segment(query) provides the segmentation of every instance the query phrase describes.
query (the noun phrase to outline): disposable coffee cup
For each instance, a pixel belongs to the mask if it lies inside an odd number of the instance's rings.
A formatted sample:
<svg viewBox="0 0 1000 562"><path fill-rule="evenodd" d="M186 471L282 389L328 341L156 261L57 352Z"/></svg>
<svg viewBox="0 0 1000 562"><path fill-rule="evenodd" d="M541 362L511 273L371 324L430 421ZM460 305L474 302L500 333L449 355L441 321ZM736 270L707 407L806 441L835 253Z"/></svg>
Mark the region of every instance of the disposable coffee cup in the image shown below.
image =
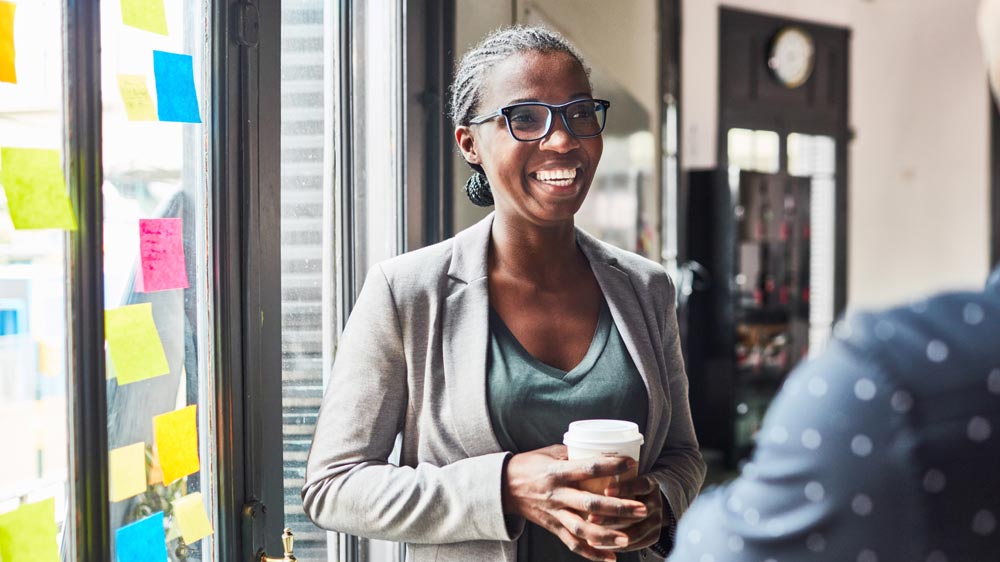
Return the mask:
<svg viewBox="0 0 1000 562"><path fill-rule="evenodd" d="M569 460L616 456L629 457L638 462L644 438L640 432L637 424L625 420L594 419L571 422L564 436L564 443L567 447ZM579 483L581 489L597 494L603 495L605 489L617 478L612 476L584 480ZM617 477L618 481L626 481L636 478L638 474L638 466Z"/></svg>
<svg viewBox="0 0 1000 562"><path fill-rule="evenodd" d="M641 448L644 442L644 437L639 431L638 425L630 421L605 419L577 420L570 423L563 442L567 449L569 460L573 460L613 456L630 457L638 462ZM620 483L638 477L638 465L625 473L617 476L593 478L579 482L580 488L593 493L603 495L605 490L616 478ZM591 545L596 548L611 549L617 547ZM608 526L615 529L620 526Z"/></svg>

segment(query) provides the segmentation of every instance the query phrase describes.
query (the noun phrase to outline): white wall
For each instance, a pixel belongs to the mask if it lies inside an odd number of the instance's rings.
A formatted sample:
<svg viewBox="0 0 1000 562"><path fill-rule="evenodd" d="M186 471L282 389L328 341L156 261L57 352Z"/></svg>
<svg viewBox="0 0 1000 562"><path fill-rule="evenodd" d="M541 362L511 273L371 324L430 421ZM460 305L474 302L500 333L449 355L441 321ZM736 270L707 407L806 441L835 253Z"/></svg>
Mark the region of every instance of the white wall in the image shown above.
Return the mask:
<svg viewBox="0 0 1000 562"><path fill-rule="evenodd" d="M850 123L858 134L849 151L849 306L885 305L940 289L981 286L988 271L988 103L985 75L975 31L975 0L683 0L682 81L683 165L689 169L715 166L718 105L718 13L720 5L814 21L851 28Z"/></svg>

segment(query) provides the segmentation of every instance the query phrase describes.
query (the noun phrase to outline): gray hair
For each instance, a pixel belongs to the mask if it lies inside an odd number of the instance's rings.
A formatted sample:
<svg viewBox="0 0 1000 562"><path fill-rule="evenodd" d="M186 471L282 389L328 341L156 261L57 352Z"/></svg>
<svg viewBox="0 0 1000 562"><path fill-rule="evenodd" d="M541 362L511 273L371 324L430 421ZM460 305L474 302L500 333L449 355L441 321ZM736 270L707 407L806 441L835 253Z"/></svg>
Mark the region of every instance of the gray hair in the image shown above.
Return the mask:
<svg viewBox="0 0 1000 562"><path fill-rule="evenodd" d="M579 62L589 79L590 71L579 52L560 34L545 28L516 25L498 29L489 34L484 40L465 54L459 63L451 89L450 108L450 116L455 126L467 126L474 117L482 98L485 81L491 69L504 60L511 56L525 52L538 52L542 53L559 52L567 54Z"/></svg>

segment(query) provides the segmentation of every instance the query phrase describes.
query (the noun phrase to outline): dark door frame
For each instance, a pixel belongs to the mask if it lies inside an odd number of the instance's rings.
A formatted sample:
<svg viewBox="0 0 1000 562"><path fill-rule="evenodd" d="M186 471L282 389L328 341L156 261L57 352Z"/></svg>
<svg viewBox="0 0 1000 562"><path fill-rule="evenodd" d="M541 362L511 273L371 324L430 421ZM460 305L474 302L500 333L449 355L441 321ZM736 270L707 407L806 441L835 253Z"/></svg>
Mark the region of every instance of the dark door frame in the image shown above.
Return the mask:
<svg viewBox="0 0 1000 562"><path fill-rule="evenodd" d="M834 317L843 314L847 300L848 258L848 177L849 171L848 146L852 136L848 120L849 110L850 46L851 33L849 29L770 14L720 7L719 63L719 91L717 159L720 168L728 168L728 157L725 139L730 128L768 129L778 132L780 140L780 170L786 168L786 135L792 132L833 136L836 143L836 180L834 232L835 247L834 256ZM771 19L776 28L786 25L796 25L814 33L843 34L845 43L843 60L836 61L842 66L842 78L827 85L828 91L841 101L836 111L838 119L824 115L807 115L801 111L796 113L785 108L776 109L771 107L760 110L744 107L734 112L726 107L723 93L729 91L729 80L721 57L725 50L724 24L730 17L750 20ZM766 45L761 44L758 52L752 53L749 60L754 63L754 56L762 57L755 62L762 65Z"/></svg>
<svg viewBox="0 0 1000 562"><path fill-rule="evenodd" d="M990 259L989 267L994 269L1000 261L1000 105L991 96L991 120L990 165L991 172L990 177L991 186L990 190L991 194L990 206L991 210Z"/></svg>

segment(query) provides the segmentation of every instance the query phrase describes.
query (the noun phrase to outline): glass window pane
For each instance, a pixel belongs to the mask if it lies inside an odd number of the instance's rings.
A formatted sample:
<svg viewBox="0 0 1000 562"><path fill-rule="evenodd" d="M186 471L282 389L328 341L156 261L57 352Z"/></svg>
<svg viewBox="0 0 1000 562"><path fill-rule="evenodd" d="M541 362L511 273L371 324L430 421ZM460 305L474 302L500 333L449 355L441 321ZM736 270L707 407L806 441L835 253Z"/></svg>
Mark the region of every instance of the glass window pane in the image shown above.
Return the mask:
<svg viewBox="0 0 1000 562"><path fill-rule="evenodd" d="M110 511L112 553L129 547L129 532L142 527L124 527L142 521L155 531L162 525L164 546L172 562L215 560L214 536L180 535L181 518L198 517L215 527L213 391L211 251L206 242L211 239L209 99L209 1L164 2L165 12L123 13L124 2L102 2L102 52L105 279L106 333L108 357L108 441L111 452Z"/></svg>
<svg viewBox="0 0 1000 562"><path fill-rule="evenodd" d="M298 560L316 561L337 560L337 535L317 528L304 515L300 493L305 473L306 460L324 387L324 370L332 364L337 316L334 312L334 278L339 267L334 258L334 188L332 116L334 107L333 64L325 52L331 52L335 41L332 30L334 5L322 0L287 0L282 3L281 202L282 310L282 416L285 526L290 527L295 536L295 553Z"/></svg>
<svg viewBox="0 0 1000 562"><path fill-rule="evenodd" d="M14 36L16 82L7 82L4 69L0 67L0 147L4 152L0 160L1 182L10 181L0 192L0 427L19 429L5 433L3 440L4 462L0 464L0 516L44 500L53 500L62 544L69 549L68 527L74 519L67 512L73 505L67 502L68 431L67 408L67 320L69 313L66 254L67 234L58 229L15 230L13 215L23 216L24 210L7 197L15 187L9 177L18 169L10 149L50 149L55 170L62 171L65 160L61 156L65 134L62 111L62 2L58 0L37 0L30 2L0 2L0 11L8 17L0 17L0 44ZM13 27L3 24L13 13Z"/></svg>
<svg viewBox="0 0 1000 562"><path fill-rule="evenodd" d="M765 173L778 173L780 166L779 158L780 154L780 136L774 131L733 128L728 130L727 137L727 151L729 166L748 171L755 171Z"/></svg>
<svg viewBox="0 0 1000 562"><path fill-rule="evenodd" d="M829 338L834 318L834 275L835 241L834 237L836 180L836 144L834 138L828 136L791 133L787 138L788 174L811 178L811 198L810 285L810 355L818 354L825 346Z"/></svg>

